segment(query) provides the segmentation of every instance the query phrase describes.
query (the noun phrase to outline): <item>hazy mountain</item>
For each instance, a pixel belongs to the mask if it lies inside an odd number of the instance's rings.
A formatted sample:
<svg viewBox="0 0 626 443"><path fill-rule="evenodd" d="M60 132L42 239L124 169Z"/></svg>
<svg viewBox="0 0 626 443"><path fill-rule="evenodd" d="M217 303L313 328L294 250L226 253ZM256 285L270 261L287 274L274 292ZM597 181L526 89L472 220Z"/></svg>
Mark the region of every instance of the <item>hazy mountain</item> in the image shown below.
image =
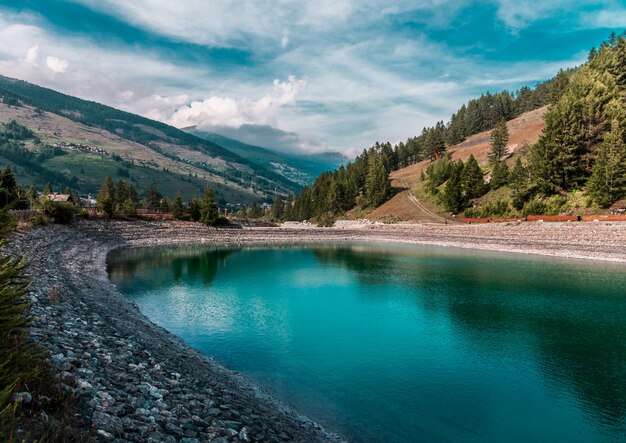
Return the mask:
<svg viewBox="0 0 626 443"><path fill-rule="evenodd" d="M224 147L245 158L296 183L311 185L319 174L335 169L347 161L346 157L336 152L326 152L311 154L305 154L289 153L277 150L248 144L216 133L197 130L195 126L183 129L199 137Z"/></svg>

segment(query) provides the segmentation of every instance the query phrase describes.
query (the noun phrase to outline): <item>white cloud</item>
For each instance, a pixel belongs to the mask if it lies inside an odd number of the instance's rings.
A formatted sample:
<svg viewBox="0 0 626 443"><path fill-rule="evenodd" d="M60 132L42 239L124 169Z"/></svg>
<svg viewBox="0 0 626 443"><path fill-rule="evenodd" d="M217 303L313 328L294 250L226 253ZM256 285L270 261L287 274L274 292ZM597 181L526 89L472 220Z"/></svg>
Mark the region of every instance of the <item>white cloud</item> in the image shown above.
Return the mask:
<svg viewBox="0 0 626 443"><path fill-rule="evenodd" d="M36 64L39 57L39 52L40 50L39 45L35 45L28 49L28 50L26 54L25 61L27 63L34 65Z"/></svg>
<svg viewBox="0 0 626 443"><path fill-rule="evenodd" d="M277 79L273 81L273 91L256 100L246 97L241 98L212 96L201 101L195 101L176 110L168 120L172 124L179 127L184 127L198 125L202 127L221 126L238 127L245 124L270 125L276 125L277 121L276 116L281 108L295 103L297 95L307 84L306 78L299 79L294 76L289 76L287 81L283 82Z"/></svg>
<svg viewBox="0 0 626 443"><path fill-rule="evenodd" d="M53 56L46 56L46 66L52 71L56 73L65 73L69 66L69 62Z"/></svg>

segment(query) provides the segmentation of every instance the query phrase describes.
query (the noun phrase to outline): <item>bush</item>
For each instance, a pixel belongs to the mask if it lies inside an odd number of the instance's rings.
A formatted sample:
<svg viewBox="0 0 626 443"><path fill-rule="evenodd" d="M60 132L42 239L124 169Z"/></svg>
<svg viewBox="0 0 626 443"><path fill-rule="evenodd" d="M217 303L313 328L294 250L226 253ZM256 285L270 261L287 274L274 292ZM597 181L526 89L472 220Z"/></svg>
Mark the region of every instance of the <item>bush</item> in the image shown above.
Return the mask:
<svg viewBox="0 0 626 443"><path fill-rule="evenodd" d="M546 203L546 210L545 215L558 215L561 211L563 207L568 201L567 197L561 195L557 195L548 199Z"/></svg>
<svg viewBox="0 0 626 443"><path fill-rule="evenodd" d="M335 221L335 216L333 213L329 212L325 212L319 217L317 225L319 227L331 227L334 225Z"/></svg>
<svg viewBox="0 0 626 443"><path fill-rule="evenodd" d="M546 204L540 201L536 200L532 200L528 202L523 206L522 212L524 216L533 215L545 215L547 208Z"/></svg>
<svg viewBox="0 0 626 443"><path fill-rule="evenodd" d="M41 208L44 218L51 223L60 224L69 224L72 222L77 211L74 205L68 202L59 202L47 200L43 202Z"/></svg>
<svg viewBox="0 0 626 443"><path fill-rule="evenodd" d="M503 217L509 214L510 208L508 202L501 200L497 200L492 202L485 206L482 210L482 217Z"/></svg>
<svg viewBox="0 0 626 443"><path fill-rule="evenodd" d="M40 212L35 212L30 218L29 220L33 226L42 226L46 224L47 223L42 213Z"/></svg>

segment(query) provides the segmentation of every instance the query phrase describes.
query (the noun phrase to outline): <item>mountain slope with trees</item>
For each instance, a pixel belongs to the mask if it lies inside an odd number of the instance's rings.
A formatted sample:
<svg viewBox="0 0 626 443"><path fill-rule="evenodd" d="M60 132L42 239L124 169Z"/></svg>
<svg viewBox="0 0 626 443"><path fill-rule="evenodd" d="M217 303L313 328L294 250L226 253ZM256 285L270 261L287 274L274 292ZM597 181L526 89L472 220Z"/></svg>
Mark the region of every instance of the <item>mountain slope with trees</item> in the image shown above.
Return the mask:
<svg viewBox="0 0 626 443"><path fill-rule="evenodd" d="M291 202L287 202L284 217L299 220L302 216L325 218L350 215L397 221L398 199L410 206L416 193L420 200L441 213L471 217L502 217L532 214L580 214L602 211L626 196L626 105L626 38L612 34L609 40L590 52L587 63L577 68L559 72L555 77L533 89L523 88L515 93L486 94L462 106L446 124L439 122L433 127L423 129L420 135L395 146L377 143L345 167L318 179L311 189L306 189ZM389 211L382 210L371 197L371 182L378 174L373 168L373 159L379 158L394 181L393 190L383 192ZM389 182L379 180L377 186L389 190ZM509 131L521 123L522 131ZM480 155L475 155L477 145L481 145ZM400 195L408 187L411 192Z"/></svg>
<svg viewBox="0 0 626 443"><path fill-rule="evenodd" d="M276 193L285 195L299 190L302 186L284 177L209 141L204 140L170 126L93 102L83 100L25 82L0 76L0 121L3 128L13 121L29 130L33 136L19 140L6 136L0 146L0 162L16 164L16 174L23 183L41 186L49 181L56 187L70 186L77 191L95 193L105 176L130 179L142 193L152 184L157 184L171 198L180 190L186 198L201 194L208 182L222 201L250 203L254 201L270 200ZM41 156L36 162L32 156Z"/></svg>

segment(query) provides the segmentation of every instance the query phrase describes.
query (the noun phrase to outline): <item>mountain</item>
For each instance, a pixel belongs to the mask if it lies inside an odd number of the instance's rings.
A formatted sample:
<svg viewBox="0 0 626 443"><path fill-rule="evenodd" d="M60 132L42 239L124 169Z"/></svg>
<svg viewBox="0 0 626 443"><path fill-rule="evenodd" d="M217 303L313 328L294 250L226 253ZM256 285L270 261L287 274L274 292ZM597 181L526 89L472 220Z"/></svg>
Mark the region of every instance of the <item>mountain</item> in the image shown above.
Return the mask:
<svg viewBox="0 0 626 443"><path fill-rule="evenodd" d="M49 181L57 188L68 186L82 193L96 193L105 175L116 179L123 178L130 181L141 193L153 184L167 196L173 197L179 190L186 199L200 194L208 183L221 201L248 203L271 198L275 195L299 191L301 185L213 142L195 136L168 125L107 106L67 95L23 81L0 76L0 164L14 164L17 178L26 185L34 184L40 188ZM3 135L13 120L19 126L27 128L31 135L18 142Z"/></svg>
<svg viewBox="0 0 626 443"><path fill-rule="evenodd" d="M335 152L325 152L313 154L296 154L281 152L267 148L251 145L211 132L200 131L195 126L182 129L199 137L224 147L237 154L251 161L292 181L302 185L311 185L317 176L323 173L337 168L347 161L342 154Z"/></svg>

